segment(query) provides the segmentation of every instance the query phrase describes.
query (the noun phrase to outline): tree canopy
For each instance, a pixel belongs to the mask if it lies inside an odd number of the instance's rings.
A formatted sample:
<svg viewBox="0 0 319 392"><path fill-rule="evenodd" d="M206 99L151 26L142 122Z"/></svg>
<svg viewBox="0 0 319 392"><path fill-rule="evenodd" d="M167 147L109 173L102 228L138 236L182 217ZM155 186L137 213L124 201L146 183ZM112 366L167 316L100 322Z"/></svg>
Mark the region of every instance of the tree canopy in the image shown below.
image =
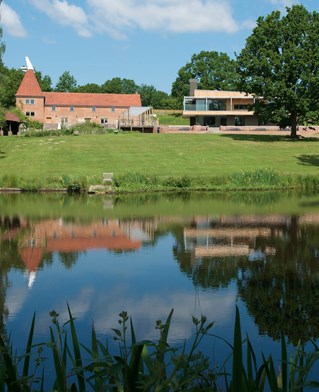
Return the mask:
<svg viewBox="0 0 319 392"><path fill-rule="evenodd" d="M6 46L5 45L5 44L2 39L2 29L0 26L0 65L3 65L3 62L2 58L5 51Z"/></svg>
<svg viewBox="0 0 319 392"><path fill-rule="evenodd" d="M118 77L113 78L113 79L105 81L105 83L101 85L102 91L102 92L106 93L127 94L133 94L137 92L138 88L138 87L134 81L130 79L122 79Z"/></svg>
<svg viewBox="0 0 319 392"><path fill-rule="evenodd" d="M71 75L69 71L65 71L60 77L57 84L56 83L55 91L62 92L72 92L76 91L77 87L77 82L75 78Z"/></svg>
<svg viewBox="0 0 319 392"><path fill-rule="evenodd" d="M142 84L138 89L139 94L141 95L142 105L145 106L151 106L157 109L179 109L179 104L177 99L170 96L166 93L162 91L158 90L152 85L146 85Z"/></svg>
<svg viewBox="0 0 319 392"><path fill-rule="evenodd" d="M199 89L215 90L236 90L237 85L239 78L236 68L236 61L231 59L226 53L221 53L214 51L202 51L198 54L194 54L189 62L178 71L178 76L172 86L172 96L177 98L182 102L184 96L189 95L189 79L197 79L199 83L198 86Z"/></svg>
<svg viewBox="0 0 319 392"><path fill-rule="evenodd" d="M11 70L3 65L0 65L0 106L7 108L11 108L9 107L15 106L15 95L17 91L22 80L24 74L22 70L12 68Z"/></svg>
<svg viewBox="0 0 319 392"><path fill-rule="evenodd" d="M237 58L238 71L241 76L239 86L240 90L257 95L264 99L256 104L256 113L265 121L277 123L283 126L291 126L291 137L297 137L297 122L302 121L307 121L319 108L319 13L315 12L309 13L303 5L297 5L287 8L287 14L282 16L278 10L265 17L258 18L256 27L246 41L246 45Z"/></svg>

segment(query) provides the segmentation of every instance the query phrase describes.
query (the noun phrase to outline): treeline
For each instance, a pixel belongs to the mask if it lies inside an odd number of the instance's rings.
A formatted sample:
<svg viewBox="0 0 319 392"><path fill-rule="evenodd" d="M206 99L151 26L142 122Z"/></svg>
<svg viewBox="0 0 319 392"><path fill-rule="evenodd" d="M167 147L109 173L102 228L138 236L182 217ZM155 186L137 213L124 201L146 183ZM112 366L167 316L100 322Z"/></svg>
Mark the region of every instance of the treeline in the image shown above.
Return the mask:
<svg viewBox="0 0 319 392"><path fill-rule="evenodd" d="M200 89L214 90L236 90L239 80L239 75L236 70L236 61L231 59L226 53L219 53L215 51L202 51L198 54L194 54L189 62L178 71L176 80L172 84L171 94L158 90L152 85L141 84L141 85L136 84L134 80L125 78L115 77L101 84L93 83L88 83L83 85L79 85L75 77L68 71L63 72L54 87L50 75L44 75L39 71L35 71L36 76L41 87L42 91L48 92L52 91L63 92L101 93L131 94L140 93L143 106L151 106L156 109L182 109L184 96L189 95L189 80L195 78L198 80ZM21 69L8 68L0 62L0 106L9 108L15 105L15 95L23 77L24 73Z"/></svg>
<svg viewBox="0 0 319 392"><path fill-rule="evenodd" d="M158 90L153 86L144 84L138 86L133 80L117 77L106 81L100 85L95 83L88 83L84 85L79 85L74 77L69 71L65 71L60 77L56 85L52 86L52 78L48 75L44 75L39 71L34 71L42 90L46 92L54 91L61 92L99 93L106 93L127 94L140 93L143 106L151 106L157 109L180 109L182 101L162 91ZM3 63L0 67L0 106L9 108L15 105L15 95L22 80L24 73L21 69L7 68Z"/></svg>

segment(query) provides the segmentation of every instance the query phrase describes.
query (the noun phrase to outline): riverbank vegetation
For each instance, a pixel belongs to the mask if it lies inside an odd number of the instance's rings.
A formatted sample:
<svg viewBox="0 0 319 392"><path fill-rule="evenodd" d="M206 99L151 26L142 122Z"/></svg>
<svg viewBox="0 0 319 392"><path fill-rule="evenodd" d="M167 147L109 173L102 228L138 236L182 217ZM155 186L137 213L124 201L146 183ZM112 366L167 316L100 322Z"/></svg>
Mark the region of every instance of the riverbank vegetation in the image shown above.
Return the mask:
<svg viewBox="0 0 319 392"><path fill-rule="evenodd" d="M16 353L13 342L0 336L0 387L2 391L42 391L46 390L71 391L196 391L217 391L222 389L226 391L301 391L307 387L318 387L318 380L312 380L311 372L318 361L319 349L315 342L311 351L307 352L299 345L289 352L285 337L281 335L281 358L275 358L270 354L267 358L253 347L248 336L243 340L239 312L237 307L232 344L224 340L226 357L221 364L212 364L210 358L202 352L203 346L213 345L215 340L219 338L213 334L214 322L207 322L206 317L192 318L194 334L191 342L185 342L179 345L171 345L169 341L169 331L172 320L173 309L165 321L157 321L155 327L158 331L158 340L140 340L134 327L132 320L125 311L120 313L117 328L112 329L114 340L119 344L113 351L108 341L104 342L98 339L93 325L91 331L91 347L84 346L78 339L75 320L68 307L69 320L64 324L59 321L59 316L55 311L49 312L53 322L49 332L49 342L34 342L34 334L36 318L32 319L29 335L24 352ZM47 372L48 368L53 368L50 377ZM245 359L243 353L245 349L246 353ZM51 361L51 366L45 367Z"/></svg>
<svg viewBox="0 0 319 392"><path fill-rule="evenodd" d="M0 141L0 153L2 172L0 179L0 188L19 188L23 190L64 189L72 185L74 189L86 191L90 185L102 184L102 172L112 172L114 176L113 191L119 192L126 191L212 190L318 188L318 171L319 162L318 147L319 139L312 138L293 141L282 136L260 135L231 135L149 134L131 133L105 134L88 134L41 137L3 137Z"/></svg>

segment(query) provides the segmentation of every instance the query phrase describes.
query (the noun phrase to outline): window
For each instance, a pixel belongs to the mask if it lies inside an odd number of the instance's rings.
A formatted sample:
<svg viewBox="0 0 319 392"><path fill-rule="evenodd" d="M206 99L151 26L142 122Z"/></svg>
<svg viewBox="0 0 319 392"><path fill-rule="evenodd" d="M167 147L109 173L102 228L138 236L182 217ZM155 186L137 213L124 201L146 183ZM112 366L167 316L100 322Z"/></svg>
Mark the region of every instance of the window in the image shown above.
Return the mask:
<svg viewBox="0 0 319 392"><path fill-rule="evenodd" d="M111 111L114 112L116 111L115 107L111 107Z"/></svg>
<svg viewBox="0 0 319 392"><path fill-rule="evenodd" d="M248 110L250 105L244 104L235 104L234 107L235 110Z"/></svg>
<svg viewBox="0 0 319 392"><path fill-rule="evenodd" d="M184 110L196 110L196 103L195 99L191 98L185 98L184 101Z"/></svg>
<svg viewBox="0 0 319 392"><path fill-rule="evenodd" d="M96 106L93 106L92 108L92 112L96 112Z"/></svg>
<svg viewBox="0 0 319 392"><path fill-rule="evenodd" d="M101 118L100 122L101 120L101 124L105 124L104 125L108 123L108 119L106 118Z"/></svg>
<svg viewBox="0 0 319 392"><path fill-rule="evenodd" d="M226 100L224 99L208 99L207 102L208 110L212 111L219 110L226 110Z"/></svg>
<svg viewBox="0 0 319 392"><path fill-rule="evenodd" d="M35 112L31 111L32 112L28 111L26 112L26 116L33 116L31 117L35 116Z"/></svg>
<svg viewBox="0 0 319 392"><path fill-rule="evenodd" d="M56 110L56 106L54 105L52 105L51 108L52 111L55 111Z"/></svg>
<svg viewBox="0 0 319 392"><path fill-rule="evenodd" d="M28 104L34 104L35 102L35 100L30 98L27 98L25 103Z"/></svg>
<svg viewBox="0 0 319 392"><path fill-rule="evenodd" d="M74 110L74 106L70 106L70 112L73 112Z"/></svg>
<svg viewBox="0 0 319 392"><path fill-rule="evenodd" d="M61 125L64 125L68 123L68 118L66 117L61 117Z"/></svg>
<svg viewBox="0 0 319 392"><path fill-rule="evenodd" d="M86 118L84 119L86 123L90 123L91 119L92 118Z"/></svg>
<svg viewBox="0 0 319 392"><path fill-rule="evenodd" d="M236 116L235 119L235 126L245 126L245 118L243 117Z"/></svg>

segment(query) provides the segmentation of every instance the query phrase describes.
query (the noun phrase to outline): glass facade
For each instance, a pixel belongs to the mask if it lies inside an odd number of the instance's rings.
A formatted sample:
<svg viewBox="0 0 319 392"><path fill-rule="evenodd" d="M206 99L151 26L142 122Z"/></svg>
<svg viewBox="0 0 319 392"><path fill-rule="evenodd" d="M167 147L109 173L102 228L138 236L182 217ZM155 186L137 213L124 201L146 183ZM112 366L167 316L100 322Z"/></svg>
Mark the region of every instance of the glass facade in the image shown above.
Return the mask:
<svg viewBox="0 0 319 392"><path fill-rule="evenodd" d="M225 111L226 109L226 99L207 99L207 104L209 112L210 111L221 110Z"/></svg>
<svg viewBox="0 0 319 392"><path fill-rule="evenodd" d="M226 99L220 99L200 98L186 97L184 100L184 110L189 111L225 111L226 109Z"/></svg>

